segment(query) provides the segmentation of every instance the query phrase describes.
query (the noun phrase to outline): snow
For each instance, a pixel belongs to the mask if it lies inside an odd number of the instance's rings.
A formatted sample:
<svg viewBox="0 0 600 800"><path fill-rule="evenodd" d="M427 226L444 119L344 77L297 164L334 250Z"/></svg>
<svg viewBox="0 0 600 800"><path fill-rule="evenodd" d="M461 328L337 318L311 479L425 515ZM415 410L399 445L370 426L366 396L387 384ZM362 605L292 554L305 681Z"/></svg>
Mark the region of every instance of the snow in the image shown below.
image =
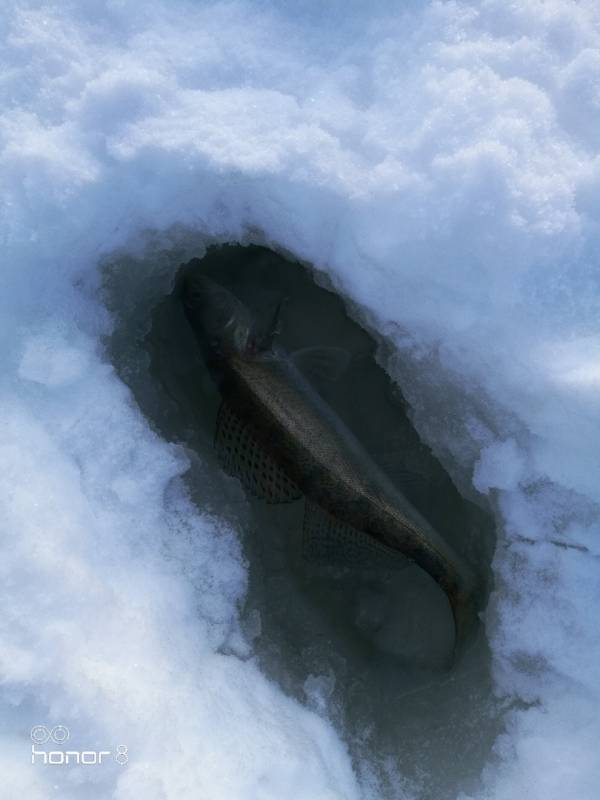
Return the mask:
<svg viewBox="0 0 600 800"><path fill-rule="evenodd" d="M3 796L80 798L355 798L370 792L351 763L341 731L267 681L251 659L224 653L238 637L237 613L247 576L234 530L190 502L182 483L188 456L154 434L110 364L102 340L116 325L102 304L100 264L116 250L142 254L145 247L182 248L194 240L248 241L258 236L325 270L358 315L395 345L385 365L406 389L418 427L466 491L487 494L499 518L499 542L494 562L496 583L486 621L494 659L495 691L506 700L505 727L474 797L593 800L600 780L598 581L600 406L598 395L599 235L600 16L596 3L565 0L428 4L334 3L325 13L312 1L293 9L276 2L149 2L143 7L127 0L54 4L8 0L3 10L0 133L2 275L0 279L1 570L0 674ZM29 759L31 725L66 722L80 746L130 746L129 767L95 772L33 769Z"/></svg>

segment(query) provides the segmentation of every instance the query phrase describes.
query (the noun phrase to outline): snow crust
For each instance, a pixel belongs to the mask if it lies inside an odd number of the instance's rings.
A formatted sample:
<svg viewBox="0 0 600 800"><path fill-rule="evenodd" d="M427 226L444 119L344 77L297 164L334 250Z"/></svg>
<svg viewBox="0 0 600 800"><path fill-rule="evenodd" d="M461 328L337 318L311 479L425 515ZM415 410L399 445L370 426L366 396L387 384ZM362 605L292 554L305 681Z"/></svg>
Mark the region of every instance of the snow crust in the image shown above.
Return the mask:
<svg viewBox="0 0 600 800"><path fill-rule="evenodd" d="M494 564L496 587L487 616L497 694L507 697L506 732L498 739L477 797L593 800L600 782L599 598L600 408L599 396L600 18L597 3L535 0L393 4L322 4L146 2L119 0L52 3L7 1L2 14L0 141L2 271L0 277L0 427L1 591L0 648L2 797L179 800L189 797L331 800L366 795L338 731L267 682L252 661L226 654L237 633L237 608L245 589L245 570L234 531L190 503L180 478L187 468L185 453L156 438L108 361L101 340L114 326L101 301L99 263L118 247L141 253L148 231L168 249L193 232L228 242L260 236L327 271L335 285L396 348L387 365L414 404L416 425L466 489L488 495L498 514L500 537ZM126 769L35 770L30 763L30 727L70 722L74 747L128 745L133 756Z"/></svg>

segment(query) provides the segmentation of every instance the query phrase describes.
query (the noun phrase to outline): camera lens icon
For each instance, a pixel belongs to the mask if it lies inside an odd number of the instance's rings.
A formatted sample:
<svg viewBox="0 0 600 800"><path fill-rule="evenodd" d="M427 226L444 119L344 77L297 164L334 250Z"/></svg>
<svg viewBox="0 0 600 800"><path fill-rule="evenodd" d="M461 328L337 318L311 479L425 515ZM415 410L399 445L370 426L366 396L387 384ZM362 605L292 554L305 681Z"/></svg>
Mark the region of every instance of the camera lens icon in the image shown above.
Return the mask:
<svg viewBox="0 0 600 800"><path fill-rule="evenodd" d="M40 745L46 743L50 738L51 732L46 726L42 725L37 725L31 728L30 736L31 740L36 744Z"/></svg>
<svg viewBox="0 0 600 800"><path fill-rule="evenodd" d="M70 731L65 725L58 725L50 729L44 725L36 725L31 730L30 737L33 743L39 745L44 744L50 740L56 744L64 744L70 737Z"/></svg>
<svg viewBox="0 0 600 800"><path fill-rule="evenodd" d="M70 737L70 733L68 728L63 725L58 725L53 727L50 733L50 737L54 743L58 744L62 744L66 742Z"/></svg>

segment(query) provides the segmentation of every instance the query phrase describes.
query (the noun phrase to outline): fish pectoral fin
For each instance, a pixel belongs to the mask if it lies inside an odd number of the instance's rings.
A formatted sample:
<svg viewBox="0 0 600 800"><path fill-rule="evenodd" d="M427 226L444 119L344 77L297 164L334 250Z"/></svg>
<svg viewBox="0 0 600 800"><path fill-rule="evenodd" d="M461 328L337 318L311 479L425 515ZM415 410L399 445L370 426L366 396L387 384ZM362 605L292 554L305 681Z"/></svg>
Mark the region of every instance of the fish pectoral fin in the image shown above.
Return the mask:
<svg viewBox="0 0 600 800"><path fill-rule="evenodd" d="M411 565L412 561L400 552L379 542L371 536L360 531L334 517L307 498L305 508L302 549L304 558L310 562L326 566L364 568L382 568L396 570L403 569Z"/></svg>
<svg viewBox="0 0 600 800"><path fill-rule="evenodd" d="M377 462L388 476L397 489L410 495L416 494L420 495L431 491L432 487L435 488L435 484L420 472L412 470L408 468L400 468L395 464L391 462L389 467L384 461L377 460Z"/></svg>
<svg viewBox="0 0 600 800"><path fill-rule="evenodd" d="M348 368L353 357L347 350L337 347L322 347L316 346L303 348L294 352L291 357L295 365L306 378L317 383L338 381Z"/></svg>
<svg viewBox="0 0 600 800"><path fill-rule="evenodd" d="M421 494L437 490L443 486L448 478L436 458L424 448L419 448L411 444L395 446L393 434L389 442L384 449L378 449L373 446L366 447L373 459L386 474L398 489Z"/></svg>
<svg viewBox="0 0 600 800"><path fill-rule="evenodd" d="M215 439L215 451L224 471L233 477L238 478L250 494L269 503L282 503L293 502L303 495L295 484L260 445L256 438L250 425L241 420L226 403L222 403L217 420Z"/></svg>

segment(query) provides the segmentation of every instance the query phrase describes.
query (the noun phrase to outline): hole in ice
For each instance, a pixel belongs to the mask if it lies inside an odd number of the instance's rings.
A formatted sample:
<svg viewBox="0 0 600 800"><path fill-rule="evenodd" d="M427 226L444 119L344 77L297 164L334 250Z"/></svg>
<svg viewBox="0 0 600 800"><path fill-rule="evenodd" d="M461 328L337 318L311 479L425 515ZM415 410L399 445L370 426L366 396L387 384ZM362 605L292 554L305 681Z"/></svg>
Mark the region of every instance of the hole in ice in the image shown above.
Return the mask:
<svg viewBox="0 0 600 800"><path fill-rule="evenodd" d="M199 507L229 520L240 534L249 566L249 585L241 622L247 644L231 644L238 656L257 655L262 669L290 693L338 723L358 759L369 753L391 777L396 767L420 785L425 783L441 797L474 786L499 728L493 708L488 648L481 625L464 654L449 671L447 665L454 638L452 615L445 595L426 573L412 564L401 570L379 565L365 570L350 563L307 560L303 542L305 499L292 497L294 486L282 486L268 458L261 466L264 492L288 492L287 503L265 503L224 470L213 445L222 399L182 306L182 283L188 275L202 272L233 293L259 322L260 337L267 336L278 306L277 346L289 354L301 354L296 362L321 396L381 470L437 532L487 580L494 542L492 520L484 510L463 498L428 446L422 442L410 421L410 411L400 391L377 361L378 341L351 317L342 299L328 287L326 277L263 247L231 245L210 248L204 258L189 260L189 254L175 248L138 259L126 255L114 260L107 272L107 301L120 320L109 345L115 366L131 388L143 412L164 438L183 444L191 458L188 487ZM241 446L246 470L252 470L256 454L244 438L236 437L237 453L232 444L236 422L229 420L222 442L231 458L238 458Z"/></svg>

